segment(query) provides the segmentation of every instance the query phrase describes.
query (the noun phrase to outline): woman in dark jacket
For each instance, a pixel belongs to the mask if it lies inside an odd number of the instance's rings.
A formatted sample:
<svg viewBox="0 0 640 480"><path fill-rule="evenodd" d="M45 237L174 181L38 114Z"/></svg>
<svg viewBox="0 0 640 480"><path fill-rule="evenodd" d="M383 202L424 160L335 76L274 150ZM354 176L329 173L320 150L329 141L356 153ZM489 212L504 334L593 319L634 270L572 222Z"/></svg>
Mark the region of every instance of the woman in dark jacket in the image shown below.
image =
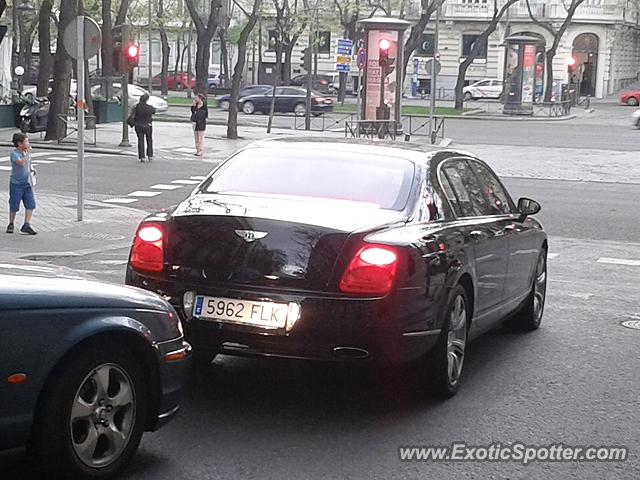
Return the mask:
<svg viewBox="0 0 640 480"><path fill-rule="evenodd" d="M150 163L153 159L152 121L152 115L156 113L156 109L148 104L149 95L145 93L141 96L137 105L135 105L132 113L134 122L134 126L138 141L138 155L140 162L145 162L145 136L147 143L147 147L146 151L148 160Z"/></svg>
<svg viewBox="0 0 640 480"><path fill-rule="evenodd" d="M195 98L192 106L191 107L191 121L193 125L195 145L196 151L195 156L202 156L204 148L204 135L206 128L206 120L208 117L208 110L205 97L201 94L198 94Z"/></svg>

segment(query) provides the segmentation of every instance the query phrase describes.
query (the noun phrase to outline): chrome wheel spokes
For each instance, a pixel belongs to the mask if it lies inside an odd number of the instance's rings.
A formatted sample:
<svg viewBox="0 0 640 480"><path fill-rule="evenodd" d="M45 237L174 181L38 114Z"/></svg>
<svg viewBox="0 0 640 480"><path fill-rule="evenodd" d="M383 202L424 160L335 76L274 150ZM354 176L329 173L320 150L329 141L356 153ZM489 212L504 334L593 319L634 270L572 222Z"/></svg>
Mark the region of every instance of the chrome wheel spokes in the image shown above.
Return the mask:
<svg viewBox="0 0 640 480"><path fill-rule="evenodd" d="M536 276L534 285L533 300L533 317L535 322L539 323L541 319L544 307L546 292L546 284L547 280L545 256L541 254L536 269Z"/></svg>
<svg viewBox="0 0 640 480"><path fill-rule="evenodd" d="M114 364L103 364L92 370L84 379L73 400L70 418L70 426L72 443L75 453L85 465L95 468L107 466L116 460L125 448L132 431L136 413L134 392L131 380L122 368Z"/></svg>
<svg viewBox="0 0 640 480"><path fill-rule="evenodd" d="M451 385L455 385L459 380L463 366L467 335L467 318L465 302L463 296L459 295L455 298L449 319L449 328L447 342L447 365L449 380Z"/></svg>

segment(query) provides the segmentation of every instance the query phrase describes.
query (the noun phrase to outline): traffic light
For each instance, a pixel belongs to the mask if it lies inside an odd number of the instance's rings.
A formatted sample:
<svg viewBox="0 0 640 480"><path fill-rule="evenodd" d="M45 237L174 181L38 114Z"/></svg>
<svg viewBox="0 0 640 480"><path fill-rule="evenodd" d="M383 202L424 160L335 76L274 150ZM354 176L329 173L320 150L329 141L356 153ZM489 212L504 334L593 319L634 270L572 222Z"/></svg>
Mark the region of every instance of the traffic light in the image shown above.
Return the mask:
<svg viewBox="0 0 640 480"><path fill-rule="evenodd" d="M307 71L309 70L307 63L307 57L308 47L302 50L302 54L300 58L300 66Z"/></svg>
<svg viewBox="0 0 640 480"><path fill-rule="evenodd" d="M125 63L128 71L130 71L134 68L138 66L140 51L139 46L134 44L128 44L124 51Z"/></svg>
<svg viewBox="0 0 640 480"><path fill-rule="evenodd" d="M381 39L379 42L379 66L383 68L387 67L389 64L389 52L391 45L390 41L387 39Z"/></svg>

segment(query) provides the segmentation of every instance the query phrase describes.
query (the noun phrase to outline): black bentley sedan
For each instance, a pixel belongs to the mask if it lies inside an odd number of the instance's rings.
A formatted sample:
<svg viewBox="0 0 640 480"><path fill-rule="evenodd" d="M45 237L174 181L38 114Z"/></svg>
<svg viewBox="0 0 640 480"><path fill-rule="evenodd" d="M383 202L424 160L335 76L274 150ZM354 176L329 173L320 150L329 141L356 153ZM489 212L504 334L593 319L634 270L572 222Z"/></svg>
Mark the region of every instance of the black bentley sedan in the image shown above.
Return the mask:
<svg viewBox="0 0 640 480"><path fill-rule="evenodd" d="M306 110L306 90L302 88L291 86L286 87L277 87L275 93L274 112L279 113L293 113L298 116L304 115ZM239 108L246 114L252 114L256 112L269 113L273 94L273 88L267 90L255 92L238 100ZM318 116L322 114L331 112L333 108L333 99L311 92L311 111L314 116Z"/></svg>
<svg viewBox="0 0 640 480"><path fill-rule="evenodd" d="M153 215L142 221L132 244L126 282L168 295L184 321L185 331L198 358L208 363L217 353L329 360L370 360L393 363L414 361L428 369L434 390L448 397L458 390L468 340L508 318L524 330L537 329L542 318L546 289L547 236L532 215L541 209L536 201L521 197L516 205L494 172L474 155L452 150L425 151L425 147L323 140L281 139L258 142L238 151L219 166L172 212Z"/></svg>
<svg viewBox="0 0 640 480"><path fill-rule="evenodd" d="M157 295L138 289L87 280L68 270L55 267L0 261L0 459L5 467L27 455L28 465L37 469L37 478L86 479L105 479L114 475L124 467L136 451L143 432L156 430L170 420L178 410L186 359L190 349L184 341L177 314L170 304ZM21 478L27 477L21 467Z"/></svg>

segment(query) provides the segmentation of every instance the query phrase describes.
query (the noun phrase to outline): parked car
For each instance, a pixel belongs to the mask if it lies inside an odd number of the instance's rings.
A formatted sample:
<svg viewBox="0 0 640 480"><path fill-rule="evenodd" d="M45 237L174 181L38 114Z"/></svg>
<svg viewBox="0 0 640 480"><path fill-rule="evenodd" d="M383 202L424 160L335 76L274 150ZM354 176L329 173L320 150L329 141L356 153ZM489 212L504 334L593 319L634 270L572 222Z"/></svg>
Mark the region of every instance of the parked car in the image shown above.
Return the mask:
<svg viewBox="0 0 640 480"><path fill-rule="evenodd" d="M628 91L630 92L625 92L621 94L620 99L621 104L632 106L638 106L640 103L640 91Z"/></svg>
<svg viewBox="0 0 640 480"><path fill-rule="evenodd" d="M287 357L291 358L392 363L417 361L430 376L435 390L448 397L458 390L468 340L514 315L513 324L525 330L537 329L542 318L546 291L547 236L532 215L541 210L538 202L522 197L516 205L492 169L473 155L453 150L425 152L424 145L397 146L341 140L275 139L255 143L237 152L219 166L173 211L149 216L140 224L130 256L125 283L165 293L184 320L185 332L194 349L194 358L207 363L217 354Z"/></svg>
<svg viewBox="0 0 640 480"><path fill-rule="evenodd" d="M336 91L333 85L334 76L326 74L319 74L317 75L312 75L312 90L325 94L334 94ZM290 86L296 86L306 88L307 84L307 74L300 74L302 75L297 75L292 78L289 83Z"/></svg>
<svg viewBox="0 0 640 480"><path fill-rule="evenodd" d="M497 99L502 95L503 87L503 83L501 80L491 79L484 79L463 88L464 99L468 101L469 100L488 98Z"/></svg>
<svg viewBox="0 0 640 480"><path fill-rule="evenodd" d="M105 98L109 97L116 98L120 103L122 95L122 86L118 81L111 84L108 92L104 91L104 85L97 85L93 86L91 92L94 97L99 96ZM128 87L128 100L129 108L131 108L139 102L139 98L148 91L139 86L130 84ZM159 114L166 113L168 109L168 105L167 101L160 97L153 95L149 96L148 104L154 107Z"/></svg>
<svg viewBox="0 0 640 480"><path fill-rule="evenodd" d="M306 90L302 88L292 87L277 87L275 93L275 100L274 111L281 113L293 112L296 115L300 116L305 115L306 107ZM245 114L252 114L257 111L264 113L268 113L270 109L272 94L272 88L264 92L253 94L239 99L239 107ZM333 100L312 91L311 100L311 112L316 116L326 113L331 112L333 108Z"/></svg>
<svg viewBox="0 0 640 480"><path fill-rule="evenodd" d="M187 89L190 82L192 90L195 87L196 82L194 73L189 76L188 72L180 72L176 75L175 70L170 70L167 75L167 88L170 90L177 90L179 91ZM161 81L162 75L158 74L152 78L152 86L158 90L161 86Z"/></svg>
<svg viewBox="0 0 640 480"><path fill-rule="evenodd" d="M22 263L1 263L0 268L0 328L2 332L0 357L0 457L29 454L29 464L43 470L43 478L103 479L113 476L127 464L137 449L143 432L156 430L173 418L178 410L185 366L190 347L184 342L180 322L175 309L158 295L138 289L87 280L65 269Z"/></svg>
<svg viewBox="0 0 640 480"><path fill-rule="evenodd" d="M238 98L241 99L245 97L267 91L267 90L271 91L272 86L268 85L250 85L240 89ZM224 95L218 99L218 106L223 110L227 111L229 108L231 97L230 95Z"/></svg>
<svg viewBox="0 0 640 480"><path fill-rule="evenodd" d="M337 94L339 90L340 80L340 74L337 72L333 72L335 73L330 74L331 80L329 84L332 92L332 94ZM348 95L356 95L354 84L354 77L347 74L346 80L346 84L345 93Z"/></svg>
<svg viewBox="0 0 640 480"><path fill-rule="evenodd" d="M213 74L209 74L207 81L207 85L208 93L213 93L214 89L218 88L220 86L221 80L219 74L215 73Z"/></svg>

